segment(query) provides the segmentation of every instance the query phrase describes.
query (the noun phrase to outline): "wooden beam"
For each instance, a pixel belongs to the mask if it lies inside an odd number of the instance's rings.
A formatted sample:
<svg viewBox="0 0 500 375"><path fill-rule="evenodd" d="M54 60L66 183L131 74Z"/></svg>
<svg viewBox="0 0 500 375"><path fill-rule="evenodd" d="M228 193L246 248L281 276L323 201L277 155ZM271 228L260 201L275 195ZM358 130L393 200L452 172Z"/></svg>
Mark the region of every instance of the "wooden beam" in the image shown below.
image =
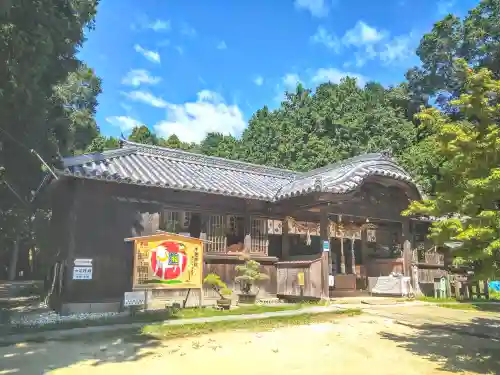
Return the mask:
<svg viewBox="0 0 500 375"><path fill-rule="evenodd" d="M289 257L290 251L290 245L289 228L288 221L285 217L282 223L282 251L281 258L285 259Z"/></svg>
<svg viewBox="0 0 500 375"><path fill-rule="evenodd" d="M326 299L329 298L329 277L332 272L332 266L331 251L323 251L323 241L327 241L330 243L328 214L326 210L321 212L320 225L321 247L322 256L321 257L322 283L322 297Z"/></svg>

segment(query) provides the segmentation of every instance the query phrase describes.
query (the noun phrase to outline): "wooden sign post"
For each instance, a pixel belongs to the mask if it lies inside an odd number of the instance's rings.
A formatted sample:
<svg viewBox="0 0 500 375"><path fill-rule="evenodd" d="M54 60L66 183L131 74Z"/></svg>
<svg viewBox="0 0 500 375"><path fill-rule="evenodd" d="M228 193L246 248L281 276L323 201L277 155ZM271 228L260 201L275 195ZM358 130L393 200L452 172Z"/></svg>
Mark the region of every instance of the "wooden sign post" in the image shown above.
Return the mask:
<svg viewBox="0 0 500 375"><path fill-rule="evenodd" d="M199 289L200 307L203 302L203 243L201 239L166 232L148 236L128 238L124 241L134 241L133 290L147 289L159 288L172 289Z"/></svg>

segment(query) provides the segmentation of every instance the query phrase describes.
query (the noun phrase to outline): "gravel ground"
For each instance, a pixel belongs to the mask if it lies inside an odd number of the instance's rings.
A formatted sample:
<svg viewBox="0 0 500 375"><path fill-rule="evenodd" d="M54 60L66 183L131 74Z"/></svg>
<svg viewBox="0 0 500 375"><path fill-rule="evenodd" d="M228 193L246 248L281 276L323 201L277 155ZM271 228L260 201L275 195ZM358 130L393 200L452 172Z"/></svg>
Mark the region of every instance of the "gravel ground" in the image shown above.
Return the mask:
<svg viewBox="0 0 500 375"><path fill-rule="evenodd" d="M344 318L328 323L285 328L259 333L242 331L222 333L162 342L154 341L131 342L129 338L125 337L89 342L72 341L31 344L25 343L0 349L0 373L68 375L84 375L89 374L118 375L164 373L218 375L222 373L246 375L290 374L397 375L500 374L500 342L433 330L427 327L418 329L397 324L393 319L365 314L358 317Z"/></svg>

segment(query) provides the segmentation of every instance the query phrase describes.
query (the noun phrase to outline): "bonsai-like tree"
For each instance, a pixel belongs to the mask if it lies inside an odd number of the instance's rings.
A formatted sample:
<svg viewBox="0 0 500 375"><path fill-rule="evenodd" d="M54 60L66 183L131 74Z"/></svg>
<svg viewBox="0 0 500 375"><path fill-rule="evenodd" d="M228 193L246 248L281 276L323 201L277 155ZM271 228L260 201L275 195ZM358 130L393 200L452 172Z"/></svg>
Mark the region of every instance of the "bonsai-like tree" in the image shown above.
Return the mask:
<svg viewBox="0 0 500 375"><path fill-rule="evenodd" d="M227 295L228 296L232 294L232 290L227 287L227 284L222 281L219 275L213 273L209 274L204 278L203 283L209 286L219 295L221 299L225 300Z"/></svg>
<svg viewBox="0 0 500 375"><path fill-rule="evenodd" d="M243 294L250 295L253 285L262 280L266 280L270 277L266 274L260 272L260 263L257 262L246 257L243 265L236 266L236 270L239 275L234 279L240 285L240 289Z"/></svg>

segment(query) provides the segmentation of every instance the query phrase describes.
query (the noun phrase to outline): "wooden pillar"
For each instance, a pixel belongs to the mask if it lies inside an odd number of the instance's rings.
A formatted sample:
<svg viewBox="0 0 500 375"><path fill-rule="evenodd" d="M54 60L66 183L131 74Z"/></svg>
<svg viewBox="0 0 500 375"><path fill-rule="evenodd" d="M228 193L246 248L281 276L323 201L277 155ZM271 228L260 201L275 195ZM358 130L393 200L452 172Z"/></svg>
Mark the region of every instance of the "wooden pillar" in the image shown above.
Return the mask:
<svg viewBox="0 0 500 375"><path fill-rule="evenodd" d="M365 264L365 260L367 259L368 246L367 235L367 228L363 227L361 231L361 256L360 263L361 263Z"/></svg>
<svg viewBox="0 0 500 375"><path fill-rule="evenodd" d="M340 238L340 244L341 258L340 269L341 269L340 273L342 274L346 274L345 254L344 251L344 238L342 235Z"/></svg>
<svg viewBox="0 0 500 375"><path fill-rule="evenodd" d="M287 220L286 216L282 222L282 258L288 258L290 254L290 238L288 232L289 232L289 228L288 219Z"/></svg>
<svg viewBox="0 0 500 375"><path fill-rule="evenodd" d="M332 273L332 258L331 251L323 251L323 241L330 241L329 230L329 224L328 213L325 209L321 211L320 224L321 250L322 254L321 256L322 282L322 298L326 299L329 298L329 277Z"/></svg>
<svg viewBox="0 0 500 375"><path fill-rule="evenodd" d="M404 276L412 276L411 270L412 256L412 241L410 227L410 220L404 219L402 223L402 229L403 251L403 272Z"/></svg>
<svg viewBox="0 0 500 375"><path fill-rule="evenodd" d="M356 274L355 254L355 239L354 235L352 235L351 240L351 251L352 269L352 274Z"/></svg>
<svg viewBox="0 0 500 375"><path fill-rule="evenodd" d="M249 254L251 252L252 244L251 234L252 226L252 219L247 206L247 212L245 212L244 219L244 252ZM247 201L247 205L248 207L248 203Z"/></svg>

